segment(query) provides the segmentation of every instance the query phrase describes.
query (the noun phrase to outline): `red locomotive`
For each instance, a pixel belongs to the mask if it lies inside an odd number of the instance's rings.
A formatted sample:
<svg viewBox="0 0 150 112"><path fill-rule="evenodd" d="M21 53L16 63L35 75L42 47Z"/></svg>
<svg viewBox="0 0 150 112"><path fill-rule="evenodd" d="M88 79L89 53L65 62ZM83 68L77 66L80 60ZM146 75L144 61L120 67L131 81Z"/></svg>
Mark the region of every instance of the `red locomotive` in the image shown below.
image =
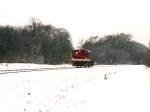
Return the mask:
<svg viewBox="0 0 150 112"><path fill-rule="evenodd" d="M93 66L93 61L92 52L87 50L82 50L84 49L80 50L73 50L72 53L72 65L78 67L85 66L83 67L88 67Z"/></svg>

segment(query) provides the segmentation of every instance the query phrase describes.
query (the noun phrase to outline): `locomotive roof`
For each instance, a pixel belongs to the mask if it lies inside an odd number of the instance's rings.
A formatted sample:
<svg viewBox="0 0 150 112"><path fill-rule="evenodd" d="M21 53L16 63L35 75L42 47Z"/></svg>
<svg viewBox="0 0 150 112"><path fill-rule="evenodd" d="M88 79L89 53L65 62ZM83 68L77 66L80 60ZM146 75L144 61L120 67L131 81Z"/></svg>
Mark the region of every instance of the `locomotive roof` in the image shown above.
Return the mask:
<svg viewBox="0 0 150 112"><path fill-rule="evenodd" d="M76 49L72 51L83 51L92 52L90 50L80 49Z"/></svg>

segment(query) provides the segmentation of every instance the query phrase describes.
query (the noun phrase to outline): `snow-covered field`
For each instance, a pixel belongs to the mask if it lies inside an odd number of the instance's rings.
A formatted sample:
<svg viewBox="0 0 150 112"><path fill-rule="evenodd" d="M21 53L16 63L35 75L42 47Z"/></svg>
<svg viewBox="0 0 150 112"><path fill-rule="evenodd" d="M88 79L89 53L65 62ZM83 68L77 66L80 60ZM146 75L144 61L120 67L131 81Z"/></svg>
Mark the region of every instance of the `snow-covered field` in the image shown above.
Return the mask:
<svg viewBox="0 0 150 112"><path fill-rule="evenodd" d="M142 65L97 65L93 67L89 68L76 68L69 65L47 65L25 64L0 64L0 112L150 112L149 103L150 105L150 69ZM34 69L27 72L22 71L16 72L10 72L8 71L20 69Z"/></svg>

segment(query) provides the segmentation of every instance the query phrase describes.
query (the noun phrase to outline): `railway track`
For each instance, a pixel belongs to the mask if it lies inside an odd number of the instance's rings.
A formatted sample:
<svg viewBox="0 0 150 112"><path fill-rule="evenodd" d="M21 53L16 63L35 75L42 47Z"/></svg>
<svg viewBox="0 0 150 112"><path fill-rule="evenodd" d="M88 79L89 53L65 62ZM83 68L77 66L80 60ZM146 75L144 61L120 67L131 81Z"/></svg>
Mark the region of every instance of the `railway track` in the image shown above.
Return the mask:
<svg viewBox="0 0 150 112"><path fill-rule="evenodd" d="M39 68L25 69L12 69L4 70L0 70L0 74L5 74L14 73L27 72L41 71L55 70L69 69L75 69L75 67L57 67L55 68Z"/></svg>
<svg viewBox="0 0 150 112"><path fill-rule="evenodd" d="M79 68L71 66L67 66L69 67L60 67L50 68L46 67L36 68L29 68L25 69L27 68L23 69L8 69L0 70L0 74L5 74L14 73L27 72L41 71L47 71L52 70L56 70L69 69L75 69L86 68L84 67L79 67ZM100 65L95 65L92 67L90 68L97 67L101 67L99 68L106 67L116 67L114 64L114 66Z"/></svg>

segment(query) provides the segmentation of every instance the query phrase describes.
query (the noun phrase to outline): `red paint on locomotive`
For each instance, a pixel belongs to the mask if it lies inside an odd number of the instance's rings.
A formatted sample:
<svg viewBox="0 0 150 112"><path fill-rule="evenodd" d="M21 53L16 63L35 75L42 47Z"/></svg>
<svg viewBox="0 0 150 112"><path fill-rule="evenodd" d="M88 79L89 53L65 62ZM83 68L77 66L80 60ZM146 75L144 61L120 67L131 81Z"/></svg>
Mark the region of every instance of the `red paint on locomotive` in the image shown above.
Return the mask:
<svg viewBox="0 0 150 112"><path fill-rule="evenodd" d="M72 65L75 66L79 67L83 66L87 67L86 66L90 67L88 66L93 66L93 58L91 54L91 51L85 50L81 49L83 50L76 50L72 51Z"/></svg>

